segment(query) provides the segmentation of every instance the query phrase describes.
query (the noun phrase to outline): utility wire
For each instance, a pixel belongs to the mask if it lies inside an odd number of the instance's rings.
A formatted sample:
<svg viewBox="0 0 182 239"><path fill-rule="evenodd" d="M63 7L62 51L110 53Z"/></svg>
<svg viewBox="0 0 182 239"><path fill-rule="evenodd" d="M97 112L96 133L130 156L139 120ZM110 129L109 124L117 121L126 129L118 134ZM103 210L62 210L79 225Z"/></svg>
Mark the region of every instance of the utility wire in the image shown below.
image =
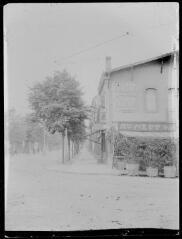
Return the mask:
<svg viewBox="0 0 182 239"><path fill-rule="evenodd" d="M69 56L62 59L61 62L71 58L74 56L75 56L79 55L83 53L91 50L101 46L115 40L123 37L129 35L129 32L127 32L121 35L105 41L101 43L99 43L93 46L89 47L85 49L72 54L72 55Z"/></svg>
<svg viewBox="0 0 182 239"><path fill-rule="evenodd" d="M102 42L95 45L91 46L87 48L74 53L67 57L63 58L59 62L62 63L69 59L73 58L74 56L81 55L81 54L91 50L99 47L103 45L108 44L108 43L116 40L126 36L134 36L134 37L140 34L141 33L134 34L128 33L130 32L125 32L124 34L120 35L108 40ZM171 23L167 24L161 24L157 26L153 26L147 29L146 31L150 31L150 30L158 28L168 26L173 24ZM59 64L58 61L55 60L54 63L58 63Z"/></svg>

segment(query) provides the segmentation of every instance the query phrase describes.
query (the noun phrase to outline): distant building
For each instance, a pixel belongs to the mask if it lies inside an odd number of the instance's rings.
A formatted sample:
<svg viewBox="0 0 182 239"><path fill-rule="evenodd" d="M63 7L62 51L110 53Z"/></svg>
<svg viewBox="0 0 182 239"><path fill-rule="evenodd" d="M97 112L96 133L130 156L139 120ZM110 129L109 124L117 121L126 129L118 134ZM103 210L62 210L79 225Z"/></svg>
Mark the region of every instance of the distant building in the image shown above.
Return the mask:
<svg viewBox="0 0 182 239"><path fill-rule="evenodd" d="M127 135L138 136L166 137L171 136L178 137L178 120L179 84L178 78L179 67L178 52L170 52L153 58L112 69L110 57L106 57L106 67L100 79L98 90L98 94L94 99L92 103L95 108L93 115L94 118L91 123L92 132L102 130L106 133L110 128L114 128L115 130ZM108 152L106 153L110 154L113 152Z"/></svg>

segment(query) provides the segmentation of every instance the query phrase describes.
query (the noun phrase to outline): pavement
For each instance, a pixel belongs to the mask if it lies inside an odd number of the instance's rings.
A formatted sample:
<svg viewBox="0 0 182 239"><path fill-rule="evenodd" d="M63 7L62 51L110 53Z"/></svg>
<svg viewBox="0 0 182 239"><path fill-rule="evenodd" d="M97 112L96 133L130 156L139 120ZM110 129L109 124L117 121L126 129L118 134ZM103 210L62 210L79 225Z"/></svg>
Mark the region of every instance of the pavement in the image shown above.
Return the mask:
<svg viewBox="0 0 182 239"><path fill-rule="evenodd" d="M81 174L100 175L113 175L118 176L120 173L118 169L112 168L112 163L111 161L103 164L99 164L96 158L96 157L89 152L84 148L83 148L79 155L72 159L69 163L67 160L65 164L58 164L50 166L46 169L51 170L58 171L62 173L68 173Z"/></svg>

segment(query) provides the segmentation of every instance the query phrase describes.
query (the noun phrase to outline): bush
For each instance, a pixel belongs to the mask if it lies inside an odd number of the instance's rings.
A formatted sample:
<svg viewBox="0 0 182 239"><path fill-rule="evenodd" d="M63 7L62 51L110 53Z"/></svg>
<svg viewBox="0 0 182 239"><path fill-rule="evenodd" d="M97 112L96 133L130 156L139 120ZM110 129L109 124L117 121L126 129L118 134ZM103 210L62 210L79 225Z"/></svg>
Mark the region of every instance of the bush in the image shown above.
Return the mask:
<svg viewBox="0 0 182 239"><path fill-rule="evenodd" d="M121 134L117 134L119 135L116 135L114 143L114 155L119 156L125 156L127 158L127 162L130 163L134 163L138 162L139 157L143 156L142 155L142 151L140 147L137 142L137 138L133 137L127 137Z"/></svg>
<svg viewBox="0 0 182 239"><path fill-rule="evenodd" d="M126 156L129 163L130 162L135 162L140 164L140 170L146 170L146 167L157 167L159 170L159 172L163 172L163 170L164 166L168 166L175 165L177 161L177 144L178 142L172 138L165 138L133 137L129 137L125 136L120 133L119 133L115 136L114 145L114 155L119 156Z"/></svg>
<svg viewBox="0 0 182 239"><path fill-rule="evenodd" d="M115 136L114 143L114 155L119 156L129 155L130 153L130 143L128 137L126 137L123 135L119 133L119 134Z"/></svg>

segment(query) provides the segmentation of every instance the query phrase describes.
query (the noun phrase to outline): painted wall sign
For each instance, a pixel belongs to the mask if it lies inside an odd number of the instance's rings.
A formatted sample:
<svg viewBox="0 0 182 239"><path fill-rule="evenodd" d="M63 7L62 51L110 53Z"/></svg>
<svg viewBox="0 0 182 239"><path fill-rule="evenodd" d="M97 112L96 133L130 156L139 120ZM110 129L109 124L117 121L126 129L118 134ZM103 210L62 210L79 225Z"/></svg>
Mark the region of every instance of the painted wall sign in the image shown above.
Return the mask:
<svg viewBox="0 0 182 239"><path fill-rule="evenodd" d="M175 131L176 127L174 123L164 123L158 122L160 123L146 122L118 122L118 130L121 131L132 131L155 132L164 132Z"/></svg>

